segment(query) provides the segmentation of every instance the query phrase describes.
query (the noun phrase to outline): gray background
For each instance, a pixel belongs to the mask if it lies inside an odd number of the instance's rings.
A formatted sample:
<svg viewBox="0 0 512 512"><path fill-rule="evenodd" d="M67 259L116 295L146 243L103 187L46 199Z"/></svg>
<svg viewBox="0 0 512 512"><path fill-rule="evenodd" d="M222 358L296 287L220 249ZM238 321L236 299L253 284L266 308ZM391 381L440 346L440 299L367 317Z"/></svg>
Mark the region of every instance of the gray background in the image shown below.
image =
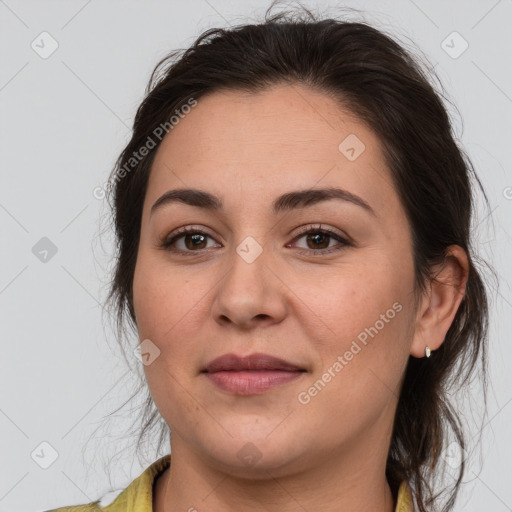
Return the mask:
<svg viewBox="0 0 512 512"><path fill-rule="evenodd" d="M186 1L28 1L0 0L0 132L1 156L0 220L1 234L0 303L2 333L0 367L0 512L35 511L92 501L112 487L123 488L155 459L151 452L145 461L134 458L132 440L124 432L140 409L127 406L106 424L101 419L123 403L132 393L138 377L126 367L102 310L112 252L110 236L99 238L101 218L109 212L95 191L104 184L114 161L129 138L132 119L154 64L172 49L187 47L206 28L242 23L264 14L268 1L190 0ZM497 268L501 289L492 295L489 414L484 426L481 452L475 451L457 510L512 511L511 371L512 349L510 338L512 311L510 254L512 226L512 160L510 155L512 99L512 1L368 1L303 3L336 14L336 6L354 6L366 12L365 19L402 39L410 37L431 61L459 112L450 107L457 132L488 192L493 214L483 209L475 222L480 252ZM119 449L123 450L112 466L112 482L108 481L105 464ZM55 52L48 56L53 44L59 44ZM58 251L53 253L45 236ZM469 46L461 55L465 39Z"/></svg>

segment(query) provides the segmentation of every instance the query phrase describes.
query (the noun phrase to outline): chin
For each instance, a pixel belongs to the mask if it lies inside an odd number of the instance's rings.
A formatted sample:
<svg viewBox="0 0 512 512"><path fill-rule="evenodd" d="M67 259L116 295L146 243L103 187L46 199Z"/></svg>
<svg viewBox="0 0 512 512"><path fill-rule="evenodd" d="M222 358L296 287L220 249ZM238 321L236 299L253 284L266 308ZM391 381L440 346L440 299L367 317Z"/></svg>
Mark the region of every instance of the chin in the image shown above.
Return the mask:
<svg viewBox="0 0 512 512"><path fill-rule="evenodd" d="M243 429L238 426L237 430L225 428L233 437L223 431L222 439L217 438L215 442L208 440L202 442L204 453L214 465L227 472L234 473L238 476L246 478L257 478L257 474L262 478L268 478L270 473L288 466L293 467L295 461L303 454L298 451L302 443L293 442L294 437L284 429L278 433L275 426L280 422L272 422L272 426L260 425L256 433L253 425L252 428Z"/></svg>
<svg viewBox="0 0 512 512"><path fill-rule="evenodd" d="M214 464L218 469L230 474L237 478L257 480L265 480L271 477L281 476L292 473L296 469L295 460L300 457L300 453L293 456L289 450L277 449L249 441L238 444L234 443L222 453L217 450L213 453L208 454Z"/></svg>

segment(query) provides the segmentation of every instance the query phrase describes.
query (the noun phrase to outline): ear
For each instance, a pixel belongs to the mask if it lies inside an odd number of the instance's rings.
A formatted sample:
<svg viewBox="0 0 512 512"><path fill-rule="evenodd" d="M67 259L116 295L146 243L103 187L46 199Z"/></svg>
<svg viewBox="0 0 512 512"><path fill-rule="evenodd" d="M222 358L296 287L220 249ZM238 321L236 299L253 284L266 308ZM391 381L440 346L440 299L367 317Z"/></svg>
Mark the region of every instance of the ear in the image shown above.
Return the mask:
<svg viewBox="0 0 512 512"><path fill-rule="evenodd" d="M419 358L425 357L425 347L427 346L433 351L439 348L443 342L456 314L465 292L469 269L467 254L459 245L453 245L447 248L445 261L434 268L434 278L429 284L428 289L421 300L416 317L415 329L410 352L411 356Z"/></svg>

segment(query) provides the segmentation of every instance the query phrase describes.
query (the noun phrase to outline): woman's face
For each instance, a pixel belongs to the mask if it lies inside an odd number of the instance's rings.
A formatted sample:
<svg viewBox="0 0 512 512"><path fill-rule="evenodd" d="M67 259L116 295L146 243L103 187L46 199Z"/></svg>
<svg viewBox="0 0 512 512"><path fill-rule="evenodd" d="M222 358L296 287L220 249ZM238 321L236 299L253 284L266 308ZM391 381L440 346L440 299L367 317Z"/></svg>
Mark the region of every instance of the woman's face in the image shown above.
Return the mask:
<svg viewBox="0 0 512 512"><path fill-rule="evenodd" d="M387 452L401 380L411 349L414 330L412 242L408 222L386 167L380 141L372 131L327 96L303 86L278 85L256 94L224 90L201 98L164 139L155 156L144 204L139 248L134 280L134 305L139 334L145 356L145 371L153 399L172 432L172 449L200 457L219 468L237 468L238 474L253 474L260 468L278 473L305 468L335 456L358 457L367 452L373 462L377 453ZM241 357L259 353L283 359L302 371L203 372L212 360L228 353ZM215 197L219 208L188 204L180 200L156 202L169 191L196 189ZM161 246L185 226L197 233L183 234L165 249ZM311 192L341 189L329 199ZM317 199L303 202L300 193Z"/></svg>

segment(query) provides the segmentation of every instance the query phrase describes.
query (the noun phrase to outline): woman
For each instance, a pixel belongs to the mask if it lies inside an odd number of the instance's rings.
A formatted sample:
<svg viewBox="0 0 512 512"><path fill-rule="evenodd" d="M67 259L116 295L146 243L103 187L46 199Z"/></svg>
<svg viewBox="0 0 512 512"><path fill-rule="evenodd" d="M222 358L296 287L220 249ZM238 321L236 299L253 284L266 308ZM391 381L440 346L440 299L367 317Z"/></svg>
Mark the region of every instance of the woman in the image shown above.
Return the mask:
<svg viewBox="0 0 512 512"><path fill-rule="evenodd" d="M454 483L445 489L433 485L444 462L450 432L462 454L465 446L461 422L450 405L449 383L465 382L479 362L485 370L488 309L486 291L474 261L469 229L472 211L471 163L454 140L447 111L419 64L394 40L367 24L316 18L307 11L305 17L267 14L265 23L208 31L182 55L172 54L157 65L135 119L132 138L118 159L111 177L111 195L118 246L117 264L109 299L117 308L120 327L127 315L140 340L139 350L152 399L171 433L171 455L160 458L118 496L86 505L87 510L175 512L179 510L372 511L451 510L464 473L464 458L457 465ZM78 505L58 510L80 511Z"/></svg>

